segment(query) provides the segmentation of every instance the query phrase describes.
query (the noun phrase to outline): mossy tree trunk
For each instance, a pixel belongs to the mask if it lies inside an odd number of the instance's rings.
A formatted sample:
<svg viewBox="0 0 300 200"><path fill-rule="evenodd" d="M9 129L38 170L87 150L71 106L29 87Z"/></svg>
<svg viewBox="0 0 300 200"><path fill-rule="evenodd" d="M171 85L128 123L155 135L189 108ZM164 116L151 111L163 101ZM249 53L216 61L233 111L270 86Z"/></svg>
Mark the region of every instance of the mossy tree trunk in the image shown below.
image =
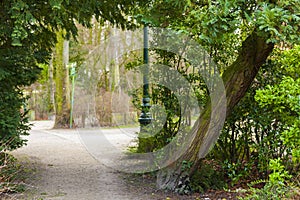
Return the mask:
<svg viewBox="0 0 300 200"><path fill-rule="evenodd" d="M216 115L215 119L211 119L212 113L214 112L218 113L222 107L223 102L219 102L216 107L212 108L209 103L208 103L193 127L192 132L195 136L187 151L182 154L178 160L166 168L159 171L157 177L157 187L160 189L165 189L180 192L184 192L188 186L189 179L200 165L202 159L208 152L210 147L217 139L222 127L218 124L220 116ZM274 48L274 44L268 44L265 39L260 37L254 32L243 42L241 50L237 59L231 66L229 66L222 76L226 92L227 108L226 116L230 115L231 112L235 106L245 94L255 77L258 71ZM187 162L192 166L188 168L182 168L182 164ZM209 128L211 122L216 126L213 129Z"/></svg>
<svg viewBox="0 0 300 200"><path fill-rule="evenodd" d="M53 65L55 72L55 123L54 128L68 128L70 123L70 86L68 65L69 59L69 41L64 40L60 31L57 35L57 43L55 49L53 60Z"/></svg>
<svg viewBox="0 0 300 200"><path fill-rule="evenodd" d="M55 114L55 92L54 94L55 89L54 74L53 58L53 54L52 53L51 59L49 63L48 73L49 75L49 80L48 84L49 92L49 100L50 98L49 104L50 102L49 109L50 113L48 114L53 115Z"/></svg>

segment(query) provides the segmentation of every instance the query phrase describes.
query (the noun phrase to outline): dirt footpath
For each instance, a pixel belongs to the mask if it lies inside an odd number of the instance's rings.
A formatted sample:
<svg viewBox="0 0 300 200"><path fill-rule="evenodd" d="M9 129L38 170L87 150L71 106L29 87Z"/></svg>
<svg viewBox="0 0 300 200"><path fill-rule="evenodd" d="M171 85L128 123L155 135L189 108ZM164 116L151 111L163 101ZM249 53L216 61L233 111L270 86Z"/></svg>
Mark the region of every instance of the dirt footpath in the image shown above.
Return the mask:
<svg viewBox="0 0 300 200"><path fill-rule="evenodd" d="M120 174L113 169L104 165L88 153L79 136L76 130L52 130L53 121L43 121L41 122L34 122L35 124L28 139L28 145L13 152L13 155L19 159L25 167L30 177L27 178L26 183L29 189L23 194L14 198L21 199L74 200L118 200L153 199L152 195L141 191L133 193L126 188L126 182ZM120 148L125 148L132 138L125 135L117 129L107 129L108 134L112 136L115 144ZM118 162L117 157L112 157L110 162ZM103 144L103 152L108 151ZM128 131L134 132L134 128Z"/></svg>

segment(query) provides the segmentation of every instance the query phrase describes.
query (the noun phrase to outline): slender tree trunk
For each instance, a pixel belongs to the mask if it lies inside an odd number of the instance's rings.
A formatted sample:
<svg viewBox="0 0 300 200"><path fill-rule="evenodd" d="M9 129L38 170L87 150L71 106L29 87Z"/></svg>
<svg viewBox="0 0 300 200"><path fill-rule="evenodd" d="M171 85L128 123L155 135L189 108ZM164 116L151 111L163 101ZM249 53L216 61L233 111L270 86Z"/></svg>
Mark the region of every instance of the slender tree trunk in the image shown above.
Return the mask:
<svg viewBox="0 0 300 200"><path fill-rule="evenodd" d="M54 93L55 89L54 76L53 57L53 55L52 53L51 59L49 65L48 71L49 75L49 87L50 103L51 107L50 112L51 115L55 114L55 91Z"/></svg>
<svg viewBox="0 0 300 200"><path fill-rule="evenodd" d="M67 128L69 127L70 119L70 90L69 71L67 65L69 61L69 42L65 40L64 39L61 34L61 32L60 31L57 35L57 40L58 40L55 48L55 52L54 56L53 63L55 70L55 123L54 128Z"/></svg>
<svg viewBox="0 0 300 200"><path fill-rule="evenodd" d="M188 188L189 179L198 168L200 165L202 158L206 156L212 146L216 141L222 128L220 123L220 116L222 113L222 104L223 102L219 101L216 107L212 108L210 103L208 103L193 127L192 132L195 136L190 145L187 151L183 153L181 157L175 162L166 168L159 171L157 177L157 187L160 189L165 189L180 192L184 192ZM265 39L260 37L254 32L243 42L243 44L240 53L236 61L226 70L222 76L226 92L227 108L226 116L230 115L231 112L235 106L245 94L255 77L258 71L274 48L274 44L267 44ZM192 164L190 168L183 168L182 165L183 161ZM210 128L211 123L213 123L214 128ZM211 116L215 116L215 118L211 120Z"/></svg>

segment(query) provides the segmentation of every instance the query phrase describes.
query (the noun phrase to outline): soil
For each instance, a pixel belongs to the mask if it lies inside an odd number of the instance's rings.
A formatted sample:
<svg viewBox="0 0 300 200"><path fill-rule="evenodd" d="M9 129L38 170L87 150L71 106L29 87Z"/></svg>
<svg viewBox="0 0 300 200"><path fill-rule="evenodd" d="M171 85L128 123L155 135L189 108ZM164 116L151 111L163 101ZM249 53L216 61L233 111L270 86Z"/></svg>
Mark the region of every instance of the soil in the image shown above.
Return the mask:
<svg viewBox="0 0 300 200"><path fill-rule="evenodd" d="M155 190L155 177L150 175L144 175L128 174L120 172L100 162L91 155L86 149L79 136L75 130L63 129L51 129L53 125L53 121L35 121L30 134L26 139L28 139L28 144L12 153L19 161L23 167L27 178L25 179L26 189L22 194L13 194L7 195L6 199L24 199L47 200L140 200L187 199L236 199L236 194L222 191L209 191L205 194L195 194L188 196L183 196L161 191ZM107 129L107 135L113 138L115 144L121 149L126 149L131 140L126 133L122 134L118 129ZM118 163L118 157L112 155L110 159L110 163ZM103 152L109 153L103 144ZM128 131L134 132L136 129L128 129Z"/></svg>

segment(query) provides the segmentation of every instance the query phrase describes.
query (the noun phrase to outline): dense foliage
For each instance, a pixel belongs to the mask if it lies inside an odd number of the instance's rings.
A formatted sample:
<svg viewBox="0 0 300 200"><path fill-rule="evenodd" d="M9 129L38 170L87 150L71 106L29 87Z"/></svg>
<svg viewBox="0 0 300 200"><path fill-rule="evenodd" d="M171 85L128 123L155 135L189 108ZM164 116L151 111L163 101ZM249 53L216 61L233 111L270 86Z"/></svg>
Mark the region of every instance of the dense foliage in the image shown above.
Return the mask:
<svg viewBox="0 0 300 200"><path fill-rule="evenodd" d="M291 138L285 139L289 134L298 139L299 134L297 118L297 93L293 93L294 89L289 90L286 88L296 88L299 84L296 79L284 78L281 84L282 78L287 74L280 59L284 59L282 53L284 48L293 48L295 44L299 44L299 38L297 34L300 20L299 11L300 6L298 1L224 1L182 1L172 0L170 1L156 1L150 9L145 9L144 21L156 26L170 28L187 33L201 44L209 53L219 65L219 69L223 75L224 82L232 87L227 92L227 97L229 101L235 93L234 88L246 88L241 95L237 93L237 100L232 99L234 103L228 105L228 114L232 113L227 120L220 139L211 156L223 162L223 169L234 184L242 177L249 177L254 174L258 175L262 178L268 178L270 171L270 160L277 157L284 159L283 163L288 164L289 152L293 151L293 160L297 158L298 151L292 148L296 143ZM247 61L243 61L253 50L255 44L250 42L248 46L244 43L248 38L253 41L258 38L264 38L267 44L273 44L276 50L267 62L256 77L250 78L250 71L256 75L255 69L250 69L241 74L237 72L246 66ZM173 167L173 171L167 170L162 176L161 187L172 187L175 181L184 182L176 174L183 174L179 167ZM248 78L251 84L245 83L231 82L230 77L239 76L242 80L245 73L249 74ZM186 155L187 160L181 160L177 162L177 166L184 162L190 163L192 167L196 162L191 153ZM254 99L257 89L266 89L258 93ZM287 93L292 92L291 97L285 98ZM259 67L261 63L257 61L253 63ZM246 96L239 103L240 96ZM260 93L261 100L262 102L257 101ZM255 59L253 54L248 60ZM275 93L283 97L274 97ZM290 116L286 120L284 115ZM279 100L286 99L285 103ZM266 85L279 85L273 87ZM259 48L253 51L259 52ZM285 67L291 64L285 63ZM248 92L247 88L252 85ZM291 101L294 105L292 109ZM238 106L234 107L239 102Z"/></svg>
<svg viewBox="0 0 300 200"><path fill-rule="evenodd" d="M246 95L235 108L232 115L228 118L218 141L210 156L221 162L226 173L232 184L236 183L242 179L268 179L271 171L270 160L279 159L279 163L291 174L295 174L299 167L299 162L297 154L298 150L297 146L299 141L299 124L299 111L297 110L299 106L299 84L298 80L299 68L297 60L299 59L299 45L289 50L284 50L276 49L268 61L262 68Z"/></svg>
<svg viewBox="0 0 300 200"><path fill-rule="evenodd" d="M292 174L297 174L300 166L300 153L299 149L300 135L299 123L300 117L300 88L299 69L300 49L298 45L293 48L285 51L279 59L278 63L282 71L284 71L284 75L280 81L272 85L268 85L263 89L257 91L255 98L261 107L265 108L267 112L271 113L278 118L275 122L274 117L272 123L282 124L283 128L277 132L280 142L280 146L283 150L283 154L276 157L271 157L274 159L279 157L283 162L283 166Z"/></svg>

